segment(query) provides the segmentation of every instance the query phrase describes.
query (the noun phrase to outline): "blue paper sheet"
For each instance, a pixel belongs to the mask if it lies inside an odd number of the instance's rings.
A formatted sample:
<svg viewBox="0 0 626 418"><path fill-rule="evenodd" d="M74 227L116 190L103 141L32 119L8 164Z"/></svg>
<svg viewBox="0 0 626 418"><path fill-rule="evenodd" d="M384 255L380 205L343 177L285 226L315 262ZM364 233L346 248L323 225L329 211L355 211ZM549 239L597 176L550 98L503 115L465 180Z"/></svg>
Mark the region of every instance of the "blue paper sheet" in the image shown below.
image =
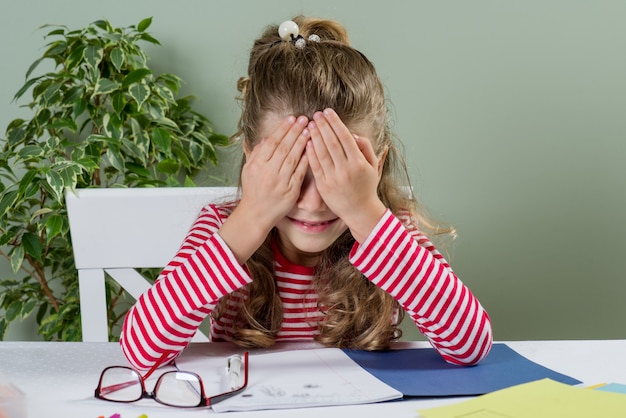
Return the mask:
<svg viewBox="0 0 626 418"><path fill-rule="evenodd" d="M495 344L486 358L476 366L456 366L445 362L434 349L408 349L380 351L343 350L347 355L362 367L381 380L409 397L475 396L516 385L546 378L567 384L579 384L579 380L554 371L529 360L503 343Z"/></svg>

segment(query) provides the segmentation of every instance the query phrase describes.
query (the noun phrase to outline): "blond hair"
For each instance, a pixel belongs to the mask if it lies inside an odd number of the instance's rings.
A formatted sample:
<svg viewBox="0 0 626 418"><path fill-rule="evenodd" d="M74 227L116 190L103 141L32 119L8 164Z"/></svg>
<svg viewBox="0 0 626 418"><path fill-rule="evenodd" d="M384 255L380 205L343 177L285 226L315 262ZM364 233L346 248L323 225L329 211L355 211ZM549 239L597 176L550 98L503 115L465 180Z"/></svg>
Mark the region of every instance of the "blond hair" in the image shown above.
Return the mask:
<svg viewBox="0 0 626 418"><path fill-rule="evenodd" d="M247 77L242 77L238 83L242 113L236 135L247 149L252 149L259 139L259 128L264 117L269 112L287 115L304 115L311 118L314 113L325 108L333 108L347 126L357 126L374 136L370 139L377 154L382 155L387 151L378 188L378 194L382 202L394 213L404 212L410 214L422 228L439 230L419 206L413 195L405 164L394 143L388 124L388 114L384 89L373 65L362 53L351 47L345 27L334 21L299 16L294 19L304 40L314 34L320 37L320 42L306 41L304 48L298 48L292 42L280 40L277 26L269 26L254 43L250 55ZM318 295L318 307L325 315L319 326L318 341L327 346L366 349L383 349L402 334L398 326L405 314L396 300L365 277L349 262L348 255L354 243L351 233L347 231L325 251L316 270L315 290ZM244 347L266 347L272 345L282 323L282 305L275 285L272 247L273 232L245 265L254 279L247 287L247 297L234 321L235 331L233 341ZM225 309L227 302L222 300L213 316L218 319Z"/></svg>

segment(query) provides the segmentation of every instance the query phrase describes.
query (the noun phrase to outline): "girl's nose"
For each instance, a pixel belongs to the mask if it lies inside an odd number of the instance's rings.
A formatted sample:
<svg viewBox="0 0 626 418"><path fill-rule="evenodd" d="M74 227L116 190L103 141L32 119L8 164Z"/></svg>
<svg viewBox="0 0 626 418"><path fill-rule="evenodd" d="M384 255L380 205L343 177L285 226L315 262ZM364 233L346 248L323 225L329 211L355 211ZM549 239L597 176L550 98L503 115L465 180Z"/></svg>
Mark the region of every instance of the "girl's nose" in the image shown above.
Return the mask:
<svg viewBox="0 0 626 418"><path fill-rule="evenodd" d="M300 195L297 204L298 208L312 213L326 210L327 208L317 188L312 174L309 168L302 185Z"/></svg>

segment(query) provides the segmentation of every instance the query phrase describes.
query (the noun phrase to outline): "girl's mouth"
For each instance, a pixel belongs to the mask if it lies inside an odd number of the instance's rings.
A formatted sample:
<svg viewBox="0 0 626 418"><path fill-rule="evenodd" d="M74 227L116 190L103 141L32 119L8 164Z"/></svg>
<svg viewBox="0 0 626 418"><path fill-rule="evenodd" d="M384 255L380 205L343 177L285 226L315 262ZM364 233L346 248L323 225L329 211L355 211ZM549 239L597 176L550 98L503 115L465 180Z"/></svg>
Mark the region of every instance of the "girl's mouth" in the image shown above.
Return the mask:
<svg viewBox="0 0 626 418"><path fill-rule="evenodd" d="M329 220L321 221L317 221L301 220L293 218L287 217L291 222L299 228L308 232L321 232L327 229L340 218L336 218Z"/></svg>

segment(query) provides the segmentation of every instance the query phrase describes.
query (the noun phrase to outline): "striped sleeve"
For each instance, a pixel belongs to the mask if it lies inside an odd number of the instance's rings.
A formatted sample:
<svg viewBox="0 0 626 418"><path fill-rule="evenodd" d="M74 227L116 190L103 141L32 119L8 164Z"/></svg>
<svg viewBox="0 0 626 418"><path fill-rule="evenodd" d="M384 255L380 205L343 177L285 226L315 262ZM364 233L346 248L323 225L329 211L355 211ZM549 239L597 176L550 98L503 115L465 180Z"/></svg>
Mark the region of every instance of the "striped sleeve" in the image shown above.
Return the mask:
<svg viewBox="0 0 626 418"><path fill-rule="evenodd" d="M488 353L492 344L492 332L489 316L476 298L454 273L444 258L424 235L412 224L405 225L395 216L388 209L371 234L361 245L355 244L350 255L350 261L372 282L393 296L411 317L420 331L426 336L432 345L447 362L468 365L479 363Z"/></svg>
<svg viewBox="0 0 626 418"><path fill-rule="evenodd" d="M130 363L136 368L142 370L151 368L156 363L165 364L174 358L187 346L203 320L210 313L220 298L251 282L251 278L234 256L217 232L223 220L218 208L208 205L202 211L187 235L177 254L161 273L155 284L141 296L127 314L122 329L120 340L122 350Z"/></svg>

